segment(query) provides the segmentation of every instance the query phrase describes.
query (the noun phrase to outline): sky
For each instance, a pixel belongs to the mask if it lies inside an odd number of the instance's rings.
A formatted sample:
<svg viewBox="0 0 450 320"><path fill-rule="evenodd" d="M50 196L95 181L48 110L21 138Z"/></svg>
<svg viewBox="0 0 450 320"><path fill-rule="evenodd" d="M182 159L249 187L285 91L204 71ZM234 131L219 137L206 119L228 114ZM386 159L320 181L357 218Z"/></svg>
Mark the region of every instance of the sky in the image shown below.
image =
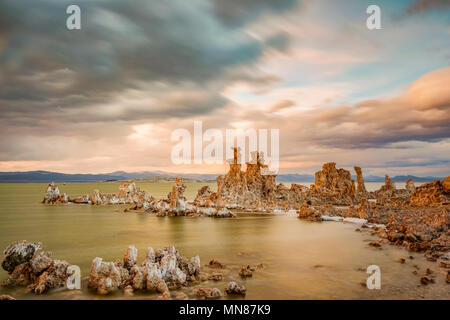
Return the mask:
<svg viewBox="0 0 450 320"><path fill-rule="evenodd" d="M131 0L69 0L1 0L0 6L0 171L20 171L43 170L71 173L104 173L119 170L132 172L157 170L185 173L224 173L226 165L187 164L178 166L171 161L171 151L175 143L170 139L174 129L185 128L192 132L194 121L202 121L204 129L280 129L280 173L312 174L326 162L335 161L338 167L350 168L356 165L362 167L365 175L391 175L446 176L450 174L450 0L371 1L359 0L191 0ZM66 9L71 3L81 7L81 30L68 30ZM370 30L366 27L367 7L374 4L381 8L381 30Z"/></svg>

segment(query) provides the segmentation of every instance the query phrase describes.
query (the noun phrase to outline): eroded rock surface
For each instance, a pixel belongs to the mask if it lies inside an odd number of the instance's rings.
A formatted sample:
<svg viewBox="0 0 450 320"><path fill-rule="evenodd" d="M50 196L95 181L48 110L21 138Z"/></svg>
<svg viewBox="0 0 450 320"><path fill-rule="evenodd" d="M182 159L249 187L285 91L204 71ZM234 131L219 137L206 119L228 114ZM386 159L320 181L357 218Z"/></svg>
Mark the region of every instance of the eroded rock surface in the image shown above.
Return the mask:
<svg viewBox="0 0 450 320"><path fill-rule="evenodd" d="M67 270L70 264L66 261L52 260L52 253L40 251L41 247L41 243L34 243L26 241L22 241L13 243L5 249L2 263L2 267L9 273L9 278L4 281L3 285L8 287L27 286L29 290L37 294L42 294L48 290L57 288L64 287L68 277Z"/></svg>
<svg viewBox="0 0 450 320"><path fill-rule="evenodd" d="M54 182L51 182L47 187L42 203L53 204L61 203L62 204L68 203L69 199L67 195L65 193L61 194L60 193L59 189Z"/></svg>
<svg viewBox="0 0 450 320"><path fill-rule="evenodd" d="M187 285L187 281L195 281L200 273L200 258L197 256L190 259L179 255L178 251L173 247L162 248L155 251L151 247L147 251L146 257L141 265L136 264L137 258L137 250L134 246L130 246L126 252L124 258L124 266L119 262L115 263L111 262L103 262L101 258L95 258L92 263L91 272L89 282L89 287L101 295L109 294L118 290L126 288L129 294L131 290L157 292L167 295L169 288L179 288Z"/></svg>
<svg viewBox="0 0 450 320"><path fill-rule="evenodd" d="M440 180L436 180L432 182L424 184L415 188L409 200L410 205L416 207L431 207L440 206L443 204L450 204L450 194L449 185L450 177L446 177L442 182Z"/></svg>
<svg viewBox="0 0 450 320"><path fill-rule="evenodd" d="M135 182L131 181L132 182L125 182L120 184L118 193L109 194L105 194L96 189L89 195L83 195L75 198L71 198L64 193L60 194L59 188L52 181L48 186L42 203L53 204L59 203L64 204L70 203L79 204L105 205L122 204L143 204L148 203L154 200L150 194L137 188Z"/></svg>
<svg viewBox="0 0 450 320"><path fill-rule="evenodd" d="M233 281L227 283L224 290L225 290L226 294L231 295L240 295L245 296L246 294L246 287L243 285L241 285Z"/></svg>

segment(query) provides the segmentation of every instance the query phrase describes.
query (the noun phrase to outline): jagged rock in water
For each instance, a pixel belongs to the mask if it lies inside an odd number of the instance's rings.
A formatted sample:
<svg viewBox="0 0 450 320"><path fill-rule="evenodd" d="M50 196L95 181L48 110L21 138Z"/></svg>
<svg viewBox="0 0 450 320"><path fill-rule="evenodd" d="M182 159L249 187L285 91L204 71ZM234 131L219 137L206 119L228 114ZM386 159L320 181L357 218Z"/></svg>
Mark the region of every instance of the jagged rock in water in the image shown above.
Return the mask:
<svg viewBox="0 0 450 320"><path fill-rule="evenodd" d="M51 266L47 269L40 275L35 283L31 287L33 291L37 294L41 294L45 292L50 289L64 287L68 278L67 269L69 267L69 263L66 261L54 260Z"/></svg>
<svg viewBox="0 0 450 320"><path fill-rule="evenodd" d="M213 193L210 189L209 186L204 186L198 190L197 195L194 201L194 205L201 207L212 207L216 206L217 200L217 193Z"/></svg>
<svg viewBox="0 0 450 320"><path fill-rule="evenodd" d="M124 259L124 267L129 270L130 269L136 264L137 260L138 251L136 247L132 245L130 246L129 246L125 254Z"/></svg>
<svg viewBox="0 0 450 320"><path fill-rule="evenodd" d="M36 277L32 272L31 266L29 262L27 262L16 266L9 276L2 284L3 286L12 288L15 287L21 287L30 285L34 281L36 280Z"/></svg>
<svg viewBox="0 0 450 320"><path fill-rule="evenodd" d="M175 297L176 300L189 300L189 297L183 292L178 292Z"/></svg>
<svg viewBox="0 0 450 320"><path fill-rule="evenodd" d="M138 204L142 207L148 208L154 199L150 194L137 188L135 182L131 181L130 183L123 183L119 186L119 190L117 194L104 194L95 188L90 195L85 195L71 199L65 193L60 196L58 187L53 182L49 184L46 194L44 197L43 203L63 203L86 204L100 205L113 204Z"/></svg>
<svg viewBox="0 0 450 320"><path fill-rule="evenodd" d="M37 294L41 294L48 290L63 287L68 277L67 270L69 263L65 261L56 260L52 260L52 252L36 252L41 249L41 243L33 243L26 241L12 243L4 252L5 255L2 264L3 268L9 272L9 278L4 281L3 285L8 287L25 286L30 290Z"/></svg>
<svg viewBox="0 0 450 320"><path fill-rule="evenodd" d="M311 189L312 193L317 195L322 202L337 204L352 204L355 199L355 185L354 180L351 179L351 175L349 171L344 169L336 169L336 163L331 162L323 165L322 170L315 173L315 183Z"/></svg>
<svg viewBox="0 0 450 320"><path fill-rule="evenodd" d="M253 271L253 270L248 264L247 266L243 266L240 268L239 275L242 277L252 277Z"/></svg>
<svg viewBox="0 0 450 320"><path fill-rule="evenodd" d="M99 205L103 203L102 197L103 197L102 193L97 189L94 189L92 193L91 192L90 200L91 204L95 205Z"/></svg>
<svg viewBox="0 0 450 320"><path fill-rule="evenodd" d="M450 177L446 177L448 178L443 179L443 183L439 180L424 184L415 188L409 199L410 205L416 207L432 207L450 203L450 193L447 185Z"/></svg>
<svg viewBox="0 0 450 320"><path fill-rule="evenodd" d="M209 267L213 268L217 268L222 269L226 268L226 266L220 262L214 259L212 259L209 263Z"/></svg>
<svg viewBox="0 0 450 320"><path fill-rule="evenodd" d="M73 199L69 199L69 203L70 202L77 204L86 204L90 203L90 199L89 195L83 195L81 196Z"/></svg>
<svg viewBox="0 0 450 320"><path fill-rule="evenodd" d="M196 293L197 297L208 299L216 299L221 297L222 295L221 291L217 288L199 288L195 290L195 295Z"/></svg>
<svg viewBox="0 0 450 320"><path fill-rule="evenodd" d="M223 274L219 273L213 273L209 275L208 276L207 280L219 281L223 280Z"/></svg>
<svg viewBox="0 0 450 320"><path fill-rule="evenodd" d="M367 191L365 187L364 181L361 168L357 166L355 166L354 169L357 176L357 191L359 194L363 194L367 193Z"/></svg>
<svg viewBox="0 0 450 320"><path fill-rule="evenodd" d="M218 176L217 181L218 190L216 198L220 201L224 203L225 207L231 208L256 207L260 207L264 204L268 204L274 200L276 184L275 180L276 176L267 172L268 166L263 163L263 154L259 152L251 152L252 160L246 163L246 171L241 170L240 156L238 152L238 148L234 148L234 157L232 162L230 162L230 171L224 176Z"/></svg>
<svg viewBox="0 0 450 320"><path fill-rule="evenodd" d="M60 193L59 189L54 182L50 182L46 190L46 194L44 196L42 203L53 204L60 203L65 204L63 203L68 203L68 197L65 193L61 194Z"/></svg>
<svg viewBox="0 0 450 320"><path fill-rule="evenodd" d="M132 286L134 290L145 290L147 287L147 276L148 272L146 266L138 267L140 266L135 265L131 268L130 272L132 280Z"/></svg>
<svg viewBox="0 0 450 320"><path fill-rule="evenodd" d="M34 257L35 252L41 248L41 243L34 243L30 242L23 240L25 241L17 242L13 243L7 247L4 251L4 255L2 263L2 268L9 273L13 272L15 268L19 265L29 261Z"/></svg>
<svg viewBox="0 0 450 320"><path fill-rule="evenodd" d="M169 214L169 215L176 216L181 215L185 215L186 207L186 199L184 196L184 192L186 188L186 187L182 182L182 181L181 177L177 177L172 189L171 193L169 193L168 198L170 199Z"/></svg>
<svg viewBox="0 0 450 320"><path fill-rule="evenodd" d="M96 257L92 263L88 287L94 290L99 294L104 295L109 294L117 290L121 286L122 282L121 273L118 267L112 262L103 262L103 258Z"/></svg>
<svg viewBox="0 0 450 320"><path fill-rule="evenodd" d="M137 250L134 246L130 246L125 255L123 268L120 261L116 263L108 262L102 262L102 258L97 258L93 260L89 282L89 287L95 290L100 294L108 294L120 288L131 286L132 290L165 293L167 290L161 288L178 288L186 285L187 281L194 281L200 272L200 259L198 256L188 259L180 255L174 246L157 249L156 252L149 246L146 257L140 266L136 264L137 256ZM129 271L125 267L129 267Z"/></svg>
<svg viewBox="0 0 450 320"><path fill-rule="evenodd" d="M300 209L300 211L298 215L298 218L305 219L309 221L314 221L318 222L322 221L322 219L320 211L315 208L315 207L307 205L308 204L303 204Z"/></svg>
<svg viewBox="0 0 450 320"><path fill-rule="evenodd" d="M237 283L233 281L226 283L225 290L226 294L231 295L241 295L245 296L246 294L246 290L245 286L237 284Z"/></svg>
<svg viewBox="0 0 450 320"><path fill-rule="evenodd" d="M220 207L217 202L213 203L211 199L212 197L218 195L209 191L208 187L204 187L199 190L197 197L193 204L186 203L186 199L183 194L186 187L182 182L182 178L178 177L171 191L168 195L167 198L151 202L145 210L152 212L156 212L156 215L161 217L168 216L183 216L187 215L192 216L205 216L218 218L229 217L234 217L235 215L226 208ZM138 204L137 206L131 209L138 209Z"/></svg>

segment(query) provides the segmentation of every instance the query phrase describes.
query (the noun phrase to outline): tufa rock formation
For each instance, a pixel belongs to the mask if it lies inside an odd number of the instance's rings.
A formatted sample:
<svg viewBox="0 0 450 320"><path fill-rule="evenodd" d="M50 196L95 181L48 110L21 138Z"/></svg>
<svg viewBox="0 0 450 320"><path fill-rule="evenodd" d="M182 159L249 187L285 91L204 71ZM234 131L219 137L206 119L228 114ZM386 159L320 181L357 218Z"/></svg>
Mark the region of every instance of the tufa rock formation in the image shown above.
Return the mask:
<svg viewBox="0 0 450 320"><path fill-rule="evenodd" d="M441 181L437 180L427 183L415 188L409 199L409 204L414 207L432 207L439 206L443 204L450 204L450 176Z"/></svg>
<svg viewBox="0 0 450 320"><path fill-rule="evenodd" d="M65 204L69 202L68 196L64 193L60 194L59 188L56 186L54 182L50 182L52 183L49 183L47 189L46 188L46 193L42 202L43 203L51 204L55 204L60 203Z"/></svg>
<svg viewBox="0 0 450 320"><path fill-rule="evenodd" d="M364 181L361 168L356 166L355 165L354 169L357 176L357 190L358 194L366 194L367 192L366 188L365 187Z"/></svg>
<svg viewBox="0 0 450 320"><path fill-rule="evenodd" d="M124 289L129 296L134 291L145 291L162 293L165 298L170 298L169 290L186 286L188 282L197 280L200 273L200 258L197 256L190 259L180 256L177 250L173 247L162 248L155 251L150 246L145 259L139 266L136 261L137 255L137 250L134 246L130 246L127 251L124 257L124 265L120 261L114 262L104 262L99 256L93 260L89 280L88 287L99 294L104 295L112 293L120 289Z"/></svg>
<svg viewBox="0 0 450 320"><path fill-rule="evenodd" d="M42 248L40 243L33 243L26 241L22 241L13 243L5 249L2 263L2 267L9 273L9 278L5 280L2 285L7 287L26 286L28 290L40 295L50 289L60 288L65 286L68 275L66 271L69 266L69 262L51 259L53 253L38 251Z"/></svg>

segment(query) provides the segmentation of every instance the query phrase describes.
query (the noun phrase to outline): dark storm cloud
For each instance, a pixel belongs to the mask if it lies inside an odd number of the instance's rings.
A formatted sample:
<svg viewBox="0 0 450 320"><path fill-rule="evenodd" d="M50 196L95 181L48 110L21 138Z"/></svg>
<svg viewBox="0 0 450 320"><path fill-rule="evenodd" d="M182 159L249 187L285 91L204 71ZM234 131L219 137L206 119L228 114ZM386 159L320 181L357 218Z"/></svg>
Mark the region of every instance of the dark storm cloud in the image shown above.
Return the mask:
<svg viewBox="0 0 450 320"><path fill-rule="evenodd" d="M43 115L67 109L81 109L113 100L119 93L129 89L142 90L143 84L152 83L163 83L175 92L204 91L193 98L178 98L175 106L167 107L171 100L158 96L159 90L155 91L159 103L148 108L115 113L117 118L128 120L144 116L177 116L184 117L209 112L224 105L224 98L220 96L220 90L232 76L228 70L251 66L258 60L267 44L250 36L241 28L232 27L219 21L218 16L228 21L238 18L240 26L255 19L258 15L272 11L280 12L292 6L295 1L224 1L211 3L205 0L192 2L183 0L154 1L138 0L130 2L116 0L100 1L19 1L7 0L0 3L0 103L0 110L9 120L19 118L22 113ZM72 3L81 6L82 30L66 30L66 7ZM270 46L284 48L288 40L284 35L269 40ZM97 113L91 109L91 119L114 119L114 113Z"/></svg>
<svg viewBox="0 0 450 320"><path fill-rule="evenodd" d="M293 8L298 4L298 0L224 0L213 0L214 11L221 20L226 24L232 26L240 26L251 22L263 14L270 12L282 12Z"/></svg>
<svg viewBox="0 0 450 320"><path fill-rule="evenodd" d="M450 8L450 0L415 0L411 5L407 7L406 11L411 14L412 14L433 10L437 10L446 9Z"/></svg>

